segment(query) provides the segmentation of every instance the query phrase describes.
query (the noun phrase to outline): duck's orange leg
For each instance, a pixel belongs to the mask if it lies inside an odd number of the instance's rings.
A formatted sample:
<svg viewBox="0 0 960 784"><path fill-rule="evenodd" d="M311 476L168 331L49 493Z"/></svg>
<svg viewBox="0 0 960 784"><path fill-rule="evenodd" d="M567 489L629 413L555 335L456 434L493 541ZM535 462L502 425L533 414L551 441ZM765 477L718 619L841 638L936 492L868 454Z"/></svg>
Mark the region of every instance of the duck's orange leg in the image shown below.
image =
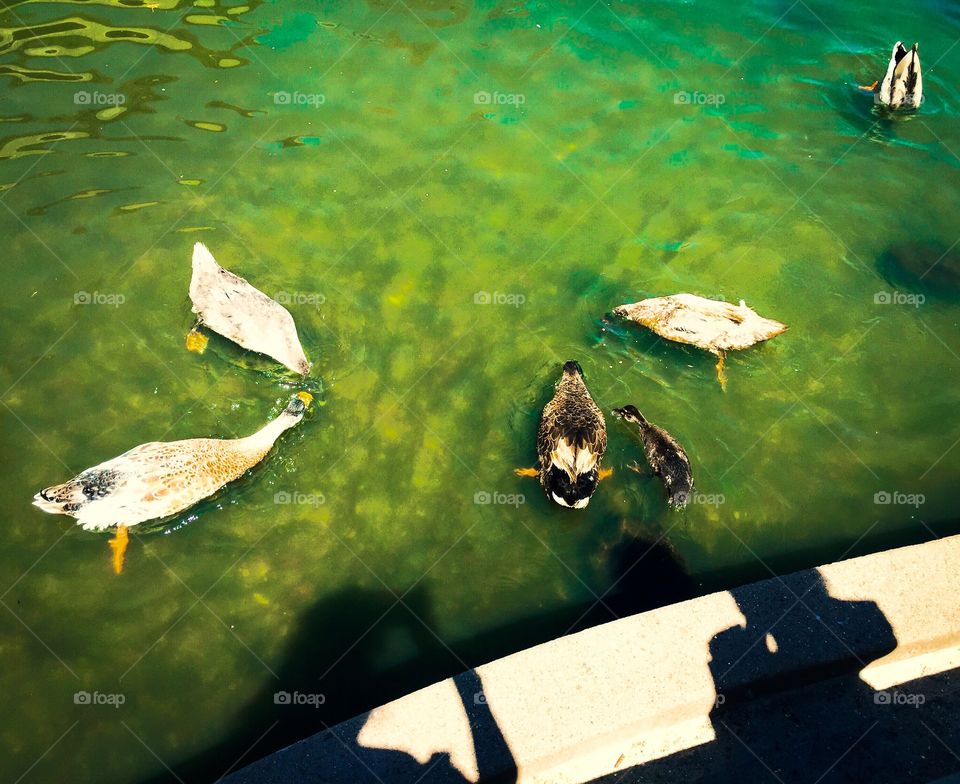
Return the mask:
<svg viewBox="0 0 960 784"><path fill-rule="evenodd" d="M115 574L120 574L123 569L125 553L128 545L129 538L127 526L121 524L117 526L114 538L109 540L109 544L113 557L113 566Z"/></svg>
<svg viewBox="0 0 960 784"><path fill-rule="evenodd" d="M878 81L875 81L874 83L868 86L858 86L859 90L874 92L878 84Z"/></svg>
<svg viewBox="0 0 960 784"><path fill-rule="evenodd" d="M717 377L722 390L725 390L727 381L724 370L725 366L725 352L721 351L718 354L718 360L716 366Z"/></svg>
<svg viewBox="0 0 960 784"><path fill-rule="evenodd" d="M195 326L186 336L185 343L187 350L193 352L202 354L208 343L208 338L198 330Z"/></svg>
<svg viewBox="0 0 960 784"><path fill-rule="evenodd" d="M515 475L521 477L526 477L535 478L539 476L539 470L536 468L518 468L514 470Z"/></svg>
<svg viewBox="0 0 960 784"><path fill-rule="evenodd" d="M598 481L602 481L612 476L614 472L614 468L609 468L605 469L601 469L598 473Z"/></svg>

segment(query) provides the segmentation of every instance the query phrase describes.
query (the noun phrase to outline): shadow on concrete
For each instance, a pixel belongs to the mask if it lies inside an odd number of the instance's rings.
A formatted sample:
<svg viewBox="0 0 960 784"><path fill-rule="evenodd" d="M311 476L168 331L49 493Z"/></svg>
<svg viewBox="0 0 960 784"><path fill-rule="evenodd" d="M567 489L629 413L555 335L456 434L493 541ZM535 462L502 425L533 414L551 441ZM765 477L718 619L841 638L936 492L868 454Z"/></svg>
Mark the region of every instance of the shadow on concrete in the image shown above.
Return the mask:
<svg viewBox="0 0 960 784"><path fill-rule="evenodd" d="M437 672L443 677L464 671L462 660L431 631L431 611L425 590L413 589L399 604L393 592L351 588L317 603L300 621L297 632L286 650L276 678L268 678L257 695L247 703L224 729L223 742L191 758L173 765L172 770L148 780L148 784L199 784L217 781L260 758L436 680ZM361 748L353 738L341 737L338 748L324 752L341 765L351 767L350 775L337 781L367 781L366 774L386 766L397 771L400 778L385 781L459 782L464 778L440 754L423 766L403 752ZM477 764L486 764L493 757L501 771L505 768L503 754L510 754L485 701L479 678L473 675L469 693L461 695L477 741ZM316 770L313 778L304 775L303 781L326 781ZM389 655L402 660L400 664L390 664Z"/></svg>
<svg viewBox="0 0 960 784"><path fill-rule="evenodd" d="M779 782L783 784L832 784L838 782L928 782L960 770L960 757L951 749L960 749L960 726L954 711L960 692L960 676L956 670L903 684L886 691L875 691L858 676L859 669L896 648L895 632L873 601L841 601L830 596L818 572L790 576L790 583L780 581L781 593L771 598L771 593L739 589L731 592L746 619L746 627L734 626L717 635L710 643L710 668L717 690L717 703L710 716L717 739L712 742L597 779L594 784L620 784L664 782Z"/></svg>
<svg viewBox="0 0 960 784"><path fill-rule="evenodd" d="M509 624L462 642L446 644L434 632L429 596L419 588L406 595L400 605L391 591L350 588L318 602L299 620L297 632L285 651L275 679L268 677L259 693L241 708L224 730L222 742L172 766L172 771L149 779L143 784L203 784L216 781L269 754L425 686L521 649L622 617L692 597L700 593L675 552L663 541L651 542L628 535L608 553L608 567L615 586L602 600L565 608ZM471 693L464 704L478 742L477 757L485 760L487 752L503 755L505 747L488 708ZM390 759L391 753L359 748L355 738L343 738L345 748L359 752L354 766L360 771ZM436 765L425 781L457 781L453 778L437 778L445 768L443 760L431 761L411 782ZM279 695L291 695L288 703L278 703ZM388 784L407 780L386 778ZM417 768L404 766L404 775Z"/></svg>
<svg viewBox="0 0 960 784"><path fill-rule="evenodd" d="M360 745L359 736L363 721L354 721L334 728L328 735L336 735L336 743L326 738L322 750L323 768L303 771L297 782L352 784L472 784L470 780L454 765L449 752L436 752L423 764L404 751L384 748L373 748ZM495 784L513 784L516 780L516 769L512 755L487 703L481 680L474 670L469 670L454 681L469 723L480 781ZM242 772L232 784L287 784L290 780L290 768L278 765L276 779L269 775L271 767L254 768L248 777Z"/></svg>

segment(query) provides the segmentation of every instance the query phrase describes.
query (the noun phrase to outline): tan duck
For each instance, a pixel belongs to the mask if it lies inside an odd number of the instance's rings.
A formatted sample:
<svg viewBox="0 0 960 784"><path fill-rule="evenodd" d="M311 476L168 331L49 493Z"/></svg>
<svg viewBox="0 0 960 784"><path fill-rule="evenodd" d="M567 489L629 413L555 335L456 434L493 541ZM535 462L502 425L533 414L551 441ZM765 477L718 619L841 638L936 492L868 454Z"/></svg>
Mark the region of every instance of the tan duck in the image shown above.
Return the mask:
<svg viewBox="0 0 960 784"><path fill-rule="evenodd" d="M561 506L579 509L586 507L600 480L610 475L613 471L602 471L600 465L607 446L606 426L602 412L594 402L584 382L582 369L576 361L567 361L563 367L563 374L557 383L555 395L543 410L537 440L538 468L517 469L518 476L537 476L547 495Z"/></svg>
<svg viewBox="0 0 960 784"><path fill-rule="evenodd" d="M214 493L243 474L262 460L282 433L300 422L312 399L308 392L300 392L293 396L282 413L254 434L244 438L230 439L199 438L168 442L151 442L140 445L112 459L87 469L65 483L46 488L35 495L34 504L45 512L70 515L86 530L100 530L118 526L118 536L112 543L115 553L115 568L119 572L122 567L122 552L127 540L127 527L177 514Z"/></svg>
<svg viewBox="0 0 960 784"><path fill-rule="evenodd" d="M240 277L221 267L203 243L197 242L194 247L192 264L193 269L190 287L190 297L199 323L233 341L242 347L271 357L295 372L304 375L309 372L311 366L304 353L293 318L287 309ZM194 329L187 339L187 348L202 351L206 341Z"/></svg>
<svg viewBox="0 0 960 784"><path fill-rule="evenodd" d="M650 329L665 339L696 346L718 356L717 373L721 386L725 386L725 351L743 349L781 334L788 329L786 325L760 316L741 300L739 306L686 293L649 299L615 308L614 314L634 321Z"/></svg>
<svg viewBox="0 0 960 784"><path fill-rule="evenodd" d="M877 80L871 85L859 88L874 93L875 103L894 109L917 109L923 101L923 82L917 42L908 51L899 40L893 47L887 70L882 80Z"/></svg>

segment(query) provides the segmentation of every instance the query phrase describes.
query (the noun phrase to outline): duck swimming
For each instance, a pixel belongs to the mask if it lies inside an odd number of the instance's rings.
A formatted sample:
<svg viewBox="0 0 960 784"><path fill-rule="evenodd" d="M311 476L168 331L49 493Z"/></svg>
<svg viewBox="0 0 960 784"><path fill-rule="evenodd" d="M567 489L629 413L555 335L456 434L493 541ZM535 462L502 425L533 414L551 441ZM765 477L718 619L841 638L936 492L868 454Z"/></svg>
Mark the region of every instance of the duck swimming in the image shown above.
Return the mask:
<svg viewBox="0 0 960 784"><path fill-rule="evenodd" d="M311 365L304 353L293 318L287 309L240 277L221 267L204 244L199 242L194 247L192 262L193 269L190 287L190 297L199 323L233 341L242 347L271 357L295 372L304 376L309 372ZM187 336L187 348L201 352L206 343L195 329Z"/></svg>
<svg viewBox="0 0 960 784"><path fill-rule="evenodd" d="M894 109L917 109L922 101L922 75L917 43L908 51L899 40L893 48L886 72L882 80L875 81L872 85L859 88L874 93L875 103Z"/></svg>
<svg viewBox="0 0 960 784"><path fill-rule="evenodd" d="M654 473L661 477L667 489L669 504L675 508L682 508L687 504L693 487L693 476L690 461L681 445L668 432L646 420L636 407L627 405L611 412L616 416L637 426L643 443L647 460ZM640 474L640 468L635 464L631 468Z"/></svg>
<svg viewBox="0 0 960 784"><path fill-rule="evenodd" d="M517 475L538 477L547 495L559 505L570 508L581 509L587 506L600 481L610 475L613 471L602 471L600 465L607 445L606 426L602 412L594 402L584 382L582 369L577 361L567 361L563 367L563 374L557 383L555 395L543 410L537 438L538 468L517 469Z"/></svg>
<svg viewBox="0 0 960 784"><path fill-rule="evenodd" d="M313 398L307 392L299 392L291 398L283 412L254 434L243 438L231 439L198 438L169 442L151 442L140 445L112 459L87 469L65 483L45 488L35 495L33 503L45 512L73 516L86 531L118 527L117 539L113 541L115 571L122 569L122 550L127 540L126 528L147 521L167 517L183 511L239 477L263 459L283 432L299 423Z"/></svg>
<svg viewBox="0 0 960 784"><path fill-rule="evenodd" d="M666 339L695 346L709 351L717 356L717 376L722 388L726 383L724 368L726 351L743 349L781 334L789 328L785 324L761 317L741 300L739 306L686 293L647 299L615 308L613 313L643 325Z"/></svg>

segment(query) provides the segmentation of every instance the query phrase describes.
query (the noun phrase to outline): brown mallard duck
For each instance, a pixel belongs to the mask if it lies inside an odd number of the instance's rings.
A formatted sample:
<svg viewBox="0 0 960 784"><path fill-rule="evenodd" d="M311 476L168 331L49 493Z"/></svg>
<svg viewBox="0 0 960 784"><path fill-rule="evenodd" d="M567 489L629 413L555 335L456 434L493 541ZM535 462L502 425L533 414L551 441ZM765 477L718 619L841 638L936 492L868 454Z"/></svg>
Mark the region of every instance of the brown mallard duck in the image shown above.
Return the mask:
<svg viewBox="0 0 960 784"><path fill-rule="evenodd" d="M614 415L637 426L644 448L647 460L654 474L660 476L666 486L670 505L676 508L682 508L687 504L693 487L693 475L690 461L684 449L675 438L663 429L647 421L637 408L631 405L612 410ZM640 468L635 462L630 468L640 473Z"/></svg>
<svg viewBox="0 0 960 784"><path fill-rule="evenodd" d="M917 43L908 51L899 40L893 47L887 70L882 80L875 81L872 85L861 87L860 89L873 92L875 103L894 109L917 109L922 101L922 74Z"/></svg>
<svg viewBox="0 0 960 784"><path fill-rule="evenodd" d="M776 336L789 329L785 324L761 317L741 300L739 306L686 293L679 294L648 299L614 308L614 314L634 321L650 329L665 339L696 346L709 351L718 357L717 374L721 387L725 386L725 351L743 349Z"/></svg>
<svg viewBox="0 0 960 784"><path fill-rule="evenodd" d="M519 476L536 476L549 497L561 506L578 509L586 508L600 481L613 472L601 470L600 465L607 445L606 426L602 412L594 402L584 382L582 369L578 362L572 360L565 363L553 397L543 410L537 440L538 468L516 470Z"/></svg>

